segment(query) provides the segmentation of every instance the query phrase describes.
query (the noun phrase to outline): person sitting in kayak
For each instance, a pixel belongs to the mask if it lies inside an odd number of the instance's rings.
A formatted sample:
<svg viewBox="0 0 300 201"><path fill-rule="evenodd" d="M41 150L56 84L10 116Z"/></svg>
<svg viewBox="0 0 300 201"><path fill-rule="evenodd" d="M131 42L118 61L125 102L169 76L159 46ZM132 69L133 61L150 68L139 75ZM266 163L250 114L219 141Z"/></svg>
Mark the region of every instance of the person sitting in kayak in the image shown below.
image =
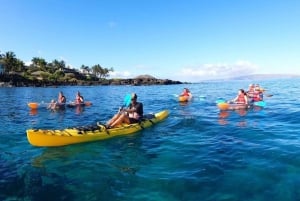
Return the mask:
<svg viewBox="0 0 300 201"><path fill-rule="evenodd" d="M252 96L252 101L255 102L262 101L263 99L263 92L261 90L259 85L257 84L254 89L253 98Z"/></svg>
<svg viewBox="0 0 300 201"><path fill-rule="evenodd" d="M252 102L252 100L254 96L255 89L255 85L254 84L250 84L249 87L248 91L246 92L248 97L251 102Z"/></svg>
<svg viewBox="0 0 300 201"><path fill-rule="evenodd" d="M247 91L247 94L250 100L250 102L254 103L252 102L262 101L263 99L263 91L260 87L259 84L253 85L255 84L251 84L249 87L249 91Z"/></svg>
<svg viewBox="0 0 300 201"><path fill-rule="evenodd" d="M57 103L53 98L50 103L47 108L47 109L54 110L55 110L57 106Z"/></svg>
<svg viewBox="0 0 300 201"><path fill-rule="evenodd" d="M184 88L182 94L179 96L189 96L187 97L191 96L191 94L188 88Z"/></svg>
<svg viewBox="0 0 300 201"><path fill-rule="evenodd" d="M117 126L123 123L131 124L139 122L143 116L143 105L141 102L137 102L137 96L134 92L132 95L131 93L131 102L128 108L121 108L117 114L110 120L107 122L106 127L108 128L112 128Z"/></svg>
<svg viewBox="0 0 300 201"><path fill-rule="evenodd" d="M62 94L64 93L60 91L58 95L58 98L57 103L60 104L65 104L66 102L66 97Z"/></svg>
<svg viewBox="0 0 300 201"><path fill-rule="evenodd" d="M84 100L83 95L82 97L79 91L78 91L76 95L75 102L75 104L83 104L84 102Z"/></svg>
<svg viewBox="0 0 300 201"><path fill-rule="evenodd" d="M64 93L60 91L58 95L58 98L55 104L55 109L63 109L65 108L66 98L63 94Z"/></svg>
<svg viewBox="0 0 300 201"><path fill-rule="evenodd" d="M231 101L229 101L237 104L243 104L247 105L248 103L248 99L247 95L243 89L240 89L238 92L238 94L235 99L234 99Z"/></svg>
<svg viewBox="0 0 300 201"><path fill-rule="evenodd" d="M185 88L184 87L183 91L179 96L179 100L180 102L184 102L188 101L192 99L192 95L189 89Z"/></svg>

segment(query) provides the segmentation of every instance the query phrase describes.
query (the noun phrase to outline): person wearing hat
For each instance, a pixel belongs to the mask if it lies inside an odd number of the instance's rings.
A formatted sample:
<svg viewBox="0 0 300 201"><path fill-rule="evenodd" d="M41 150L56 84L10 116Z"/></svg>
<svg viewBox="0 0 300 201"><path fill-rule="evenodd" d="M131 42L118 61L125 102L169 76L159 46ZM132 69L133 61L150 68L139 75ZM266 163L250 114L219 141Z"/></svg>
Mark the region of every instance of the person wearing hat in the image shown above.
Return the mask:
<svg viewBox="0 0 300 201"><path fill-rule="evenodd" d="M143 105L141 102L137 102L137 95L134 93L132 93L131 96L131 102L128 108L124 108L120 110L117 114L115 114L113 118L107 122L106 127L109 128L113 128L123 123L131 124L139 122L143 116Z"/></svg>
<svg viewBox="0 0 300 201"><path fill-rule="evenodd" d="M257 84L256 83L254 90L253 102L262 101L263 99L263 94L259 85Z"/></svg>
<svg viewBox="0 0 300 201"><path fill-rule="evenodd" d="M248 98L249 96L250 102L255 102L264 100L263 99L263 94L259 85L260 84L253 85L255 84L250 84L249 87L249 91L248 89L247 94Z"/></svg>
<svg viewBox="0 0 300 201"><path fill-rule="evenodd" d="M246 92L248 97L250 101L251 103L254 96L255 90L255 85L254 84L250 84L249 87L248 91Z"/></svg>

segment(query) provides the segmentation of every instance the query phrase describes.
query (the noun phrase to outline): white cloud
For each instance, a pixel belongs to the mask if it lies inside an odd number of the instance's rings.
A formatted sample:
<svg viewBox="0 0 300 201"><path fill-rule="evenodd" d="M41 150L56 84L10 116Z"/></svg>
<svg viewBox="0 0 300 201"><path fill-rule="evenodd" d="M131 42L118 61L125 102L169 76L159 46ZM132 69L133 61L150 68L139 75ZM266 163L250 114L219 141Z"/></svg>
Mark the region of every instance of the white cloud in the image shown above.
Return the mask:
<svg viewBox="0 0 300 201"><path fill-rule="evenodd" d="M211 64L203 64L199 66L193 67L186 67L182 69L181 68L180 75L177 77L181 79L179 80L193 81L208 80L213 79L228 78L240 76L247 75L255 73L258 68L258 66L248 61L238 61L232 64L223 63Z"/></svg>
<svg viewBox="0 0 300 201"><path fill-rule="evenodd" d="M110 72L110 78L132 78L132 74L128 71L113 71L115 72Z"/></svg>
<svg viewBox="0 0 300 201"><path fill-rule="evenodd" d="M154 75L153 72L154 72L153 69L146 65L142 64L138 64L131 68L134 69L133 72L126 70L122 71L118 71L110 72L110 78L133 78L137 76L147 74Z"/></svg>
<svg viewBox="0 0 300 201"><path fill-rule="evenodd" d="M27 61L23 63L27 66L30 66L32 63L32 61Z"/></svg>

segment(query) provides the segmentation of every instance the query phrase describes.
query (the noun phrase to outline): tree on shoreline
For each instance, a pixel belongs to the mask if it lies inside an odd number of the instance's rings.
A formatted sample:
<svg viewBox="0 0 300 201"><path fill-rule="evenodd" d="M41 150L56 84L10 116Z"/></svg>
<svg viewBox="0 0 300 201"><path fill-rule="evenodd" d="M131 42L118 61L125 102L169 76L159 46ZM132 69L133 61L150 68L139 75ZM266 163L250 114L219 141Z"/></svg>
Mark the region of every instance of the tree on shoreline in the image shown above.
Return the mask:
<svg viewBox="0 0 300 201"><path fill-rule="evenodd" d="M47 61L46 63L45 59L36 57L33 57L31 61L33 63L29 66L36 68L40 69L38 70L46 71Z"/></svg>
<svg viewBox="0 0 300 201"><path fill-rule="evenodd" d="M40 78L45 81L61 81L65 80L67 73L69 78L73 72L74 76L74 80L81 80L83 81L90 80L88 75L92 72L95 76L96 79L92 79L97 82L103 78L109 77L109 73L113 71L113 69L102 68L100 64L95 65L91 68L82 64L81 68L83 73L79 72L79 70L73 69L66 67L66 63L62 60L60 61L56 59L48 63L44 58L38 57L33 57L29 66L25 66L24 62L17 58L14 52L10 51L2 54L0 50L0 61L3 66L4 70L4 74L8 74L16 72L22 73L24 79L28 79L32 80Z"/></svg>
<svg viewBox="0 0 300 201"><path fill-rule="evenodd" d="M108 77L109 73L109 72L113 72L113 68L108 69L106 68L100 67L102 66L98 64L93 66L92 67L92 73L97 77L101 79L104 78Z"/></svg>
<svg viewBox="0 0 300 201"><path fill-rule="evenodd" d="M14 52L11 51L3 53L0 49L0 82L4 82L8 86L46 86L69 85L117 85L130 84L134 85L145 84L149 85L158 84L181 84L181 82L164 79L158 79L154 78L145 80L144 78L124 79L108 79L110 72L114 72L114 68L103 68L99 63L90 67L83 64L80 66L81 72L77 69L71 68L66 65L65 61L55 59L51 62L47 62L44 58L38 57L33 57L29 66L25 65L23 61L17 58Z"/></svg>
<svg viewBox="0 0 300 201"><path fill-rule="evenodd" d="M16 58L16 56L14 52L9 51L1 55L0 59L4 66L4 71L5 73L16 72L20 72L24 70L24 62Z"/></svg>
<svg viewBox="0 0 300 201"><path fill-rule="evenodd" d="M90 74L91 70L89 67L90 66L86 66L82 64L80 68L81 68L82 72L85 73Z"/></svg>

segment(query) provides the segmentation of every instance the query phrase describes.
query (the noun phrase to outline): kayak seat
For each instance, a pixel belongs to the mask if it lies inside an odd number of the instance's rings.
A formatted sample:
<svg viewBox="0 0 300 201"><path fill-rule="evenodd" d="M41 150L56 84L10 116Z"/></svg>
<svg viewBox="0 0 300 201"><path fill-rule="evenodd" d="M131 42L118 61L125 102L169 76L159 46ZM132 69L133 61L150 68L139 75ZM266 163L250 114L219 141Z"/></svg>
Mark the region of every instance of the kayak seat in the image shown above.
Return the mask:
<svg viewBox="0 0 300 201"><path fill-rule="evenodd" d="M142 120L146 120L150 119L155 118L155 115L153 114L145 114L144 116L143 114Z"/></svg>
<svg viewBox="0 0 300 201"><path fill-rule="evenodd" d="M139 123L141 126L141 122L149 120L147 121L150 121L153 125L154 123L151 119L155 118L155 115L153 114L146 114L145 116L144 114Z"/></svg>

